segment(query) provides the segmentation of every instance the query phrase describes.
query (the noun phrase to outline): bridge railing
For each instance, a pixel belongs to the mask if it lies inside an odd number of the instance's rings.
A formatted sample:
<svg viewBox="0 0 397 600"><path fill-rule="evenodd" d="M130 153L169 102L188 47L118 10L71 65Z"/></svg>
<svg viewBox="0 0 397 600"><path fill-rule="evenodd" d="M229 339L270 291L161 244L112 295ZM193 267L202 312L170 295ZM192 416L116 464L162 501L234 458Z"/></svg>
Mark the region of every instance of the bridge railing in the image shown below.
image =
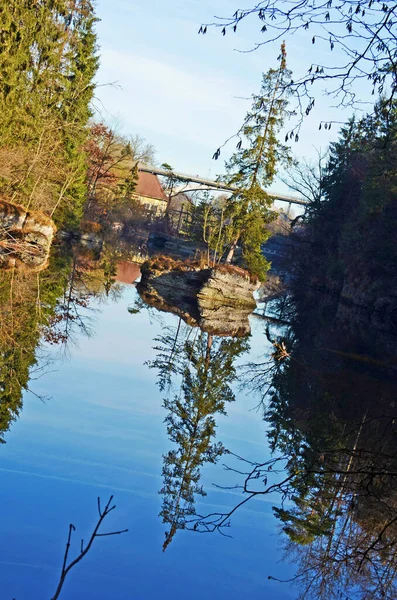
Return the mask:
<svg viewBox="0 0 397 600"><path fill-rule="evenodd" d="M141 164L138 167L138 171L145 172L165 177L174 177L182 182L189 183L195 183L203 187L203 189L231 192L238 191L237 187L229 186L223 182L208 179L197 176L186 174ZM269 197L276 201L284 202L290 205L294 204L301 206L305 206L309 203L302 198L272 192L268 192Z"/></svg>

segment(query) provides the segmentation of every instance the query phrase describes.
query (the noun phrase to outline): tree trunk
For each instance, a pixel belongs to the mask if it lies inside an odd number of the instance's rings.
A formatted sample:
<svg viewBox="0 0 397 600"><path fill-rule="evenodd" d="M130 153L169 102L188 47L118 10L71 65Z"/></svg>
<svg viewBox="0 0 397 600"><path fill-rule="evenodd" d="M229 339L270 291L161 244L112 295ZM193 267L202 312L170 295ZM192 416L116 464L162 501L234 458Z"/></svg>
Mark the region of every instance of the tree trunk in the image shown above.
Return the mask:
<svg viewBox="0 0 397 600"><path fill-rule="evenodd" d="M235 250L237 246L238 239L234 241L231 246L226 257L225 262L226 264L230 264L233 258Z"/></svg>
<svg viewBox="0 0 397 600"><path fill-rule="evenodd" d="M211 360L211 350L213 342L213 335L208 333L206 351L205 364L207 369L209 368Z"/></svg>

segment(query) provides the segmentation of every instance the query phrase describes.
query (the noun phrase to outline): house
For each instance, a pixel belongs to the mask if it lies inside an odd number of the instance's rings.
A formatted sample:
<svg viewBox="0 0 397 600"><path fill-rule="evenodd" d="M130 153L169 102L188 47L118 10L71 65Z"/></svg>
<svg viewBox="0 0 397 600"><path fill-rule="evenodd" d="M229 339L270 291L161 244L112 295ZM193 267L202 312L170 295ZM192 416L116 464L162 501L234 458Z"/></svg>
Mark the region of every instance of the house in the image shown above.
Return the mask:
<svg viewBox="0 0 397 600"><path fill-rule="evenodd" d="M167 195L162 186L158 178L155 174L141 171L138 171L138 177L136 187L132 197L139 201L143 206L155 216L159 216L164 214L168 207L168 217L171 228L179 232L183 231L191 218L191 213L192 201L187 194L181 191L174 190L173 194Z"/></svg>
<svg viewBox="0 0 397 600"><path fill-rule="evenodd" d="M133 197L137 199L147 209L156 214L161 214L165 212L168 204L168 199L156 175L150 173L139 171L137 183L134 192Z"/></svg>

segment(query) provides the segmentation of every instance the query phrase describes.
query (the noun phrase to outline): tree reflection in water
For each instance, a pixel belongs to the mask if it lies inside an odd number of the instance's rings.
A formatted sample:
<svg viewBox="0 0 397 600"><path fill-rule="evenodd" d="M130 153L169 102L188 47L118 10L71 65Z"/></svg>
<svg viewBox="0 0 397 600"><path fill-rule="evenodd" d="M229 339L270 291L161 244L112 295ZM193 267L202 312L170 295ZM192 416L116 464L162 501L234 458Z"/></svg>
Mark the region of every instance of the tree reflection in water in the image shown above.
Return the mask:
<svg viewBox="0 0 397 600"><path fill-rule="evenodd" d="M181 330L181 321L175 331L170 329L156 340L157 358L148 365L158 370L158 383L161 390L167 392L163 405L167 411L166 422L168 436L176 447L163 456L163 486L159 493L164 497L160 515L169 528L165 535L163 550L167 548L178 530L185 529L187 520L195 513L195 498L206 494L200 483L200 467L206 463L215 463L226 450L221 442L215 442L217 414L226 414L226 404L236 399L230 385L236 378L235 359L249 349L247 339L238 338L234 339L221 338L199 330L185 327ZM176 390L171 377L177 377L181 387Z"/></svg>
<svg viewBox="0 0 397 600"><path fill-rule="evenodd" d="M193 515L186 524L186 528L198 531L221 531L230 525L230 518L238 507L258 496L279 494L273 509L284 534L282 538L287 557L297 562L297 571L291 582L298 586L301 598L346 598L397 598L397 448L396 365L395 356L374 353L369 336L357 329L356 339L346 338L336 325L323 317L321 300L317 298L317 306L296 305L289 315L290 327L270 337L274 348L267 359L247 367L245 377L257 391L262 391L266 398L263 406L272 456L269 461L253 463L238 457L239 466L230 465L237 477L244 476L239 486L244 494L240 503L226 514Z"/></svg>
<svg viewBox="0 0 397 600"><path fill-rule="evenodd" d="M21 412L23 392L29 389L29 381L42 375L46 370L50 359L44 349L44 343L59 346L64 354L77 333L91 336L92 330L92 311L89 306L93 299L100 300L109 296L115 301L121 296L121 288L114 279L115 265L121 254L116 248L108 247L97 256L80 248L70 248L65 253L59 248L53 248L50 264L47 269L39 272L27 269L0 270L0 444L5 442L4 436Z"/></svg>
<svg viewBox="0 0 397 600"><path fill-rule="evenodd" d="M4 443L4 434L8 431L11 424L18 416L22 407L22 395L24 390L28 389L28 383L30 378L35 376L34 367L37 361L37 347L39 343L43 327L47 326L54 311L58 295L62 293L64 270L60 264L56 271L48 269L38 273L25 270L0 270L0 443Z"/></svg>
<svg viewBox="0 0 397 600"><path fill-rule="evenodd" d="M243 476L240 486L244 493L239 506L258 496L279 494L273 510L282 530L286 554L298 564L293 581L300 586L302 598L339 598L341 593L350 598L397 598L397 504L396 357L390 340L374 346L370 334L351 324L348 337L341 329L330 306L318 299L306 300L290 302L284 319L291 324L282 329L266 329L272 347L268 357L258 362L247 365L245 378L260 395L273 456L269 461L253 463L236 456L237 465L230 462L236 478ZM159 387L165 393L166 423L169 436L175 447L164 456L161 516L168 527L164 548L168 546L177 530L216 531L228 526L235 507L226 514L197 515L194 500L205 493L200 484L200 469L206 463L215 463L226 449L216 438L216 415L225 413L234 396L231 385L236 378L235 360L248 349L247 339L221 338L180 324L156 340L157 356L150 366L157 369ZM28 388L42 339L66 347L76 327L85 333L90 332L87 316L91 298L101 299L112 293L117 300L118 289L114 282L114 265L119 256L110 252L95 260L88 255L53 256L49 268L39 273L0 270L0 442L22 408L22 392Z"/></svg>

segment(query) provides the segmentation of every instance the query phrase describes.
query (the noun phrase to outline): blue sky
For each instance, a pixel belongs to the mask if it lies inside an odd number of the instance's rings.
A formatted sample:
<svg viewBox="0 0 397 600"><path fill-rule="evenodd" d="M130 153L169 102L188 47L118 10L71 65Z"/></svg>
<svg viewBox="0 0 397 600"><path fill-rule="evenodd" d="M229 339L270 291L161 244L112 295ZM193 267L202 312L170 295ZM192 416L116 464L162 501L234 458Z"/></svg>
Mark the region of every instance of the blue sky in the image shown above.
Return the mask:
<svg viewBox="0 0 397 600"><path fill-rule="evenodd" d="M255 19L244 24L236 34L222 36L219 31L209 30L206 36L196 35L201 22L212 21L214 13L221 15L231 15L237 7L236 0L172 0L168 2L153 0L134 2L130 0L98 0L97 11L100 21L97 28L101 59L95 105L101 117L110 123L116 123L121 133L141 134L156 147L158 163L168 162L177 170L205 176L215 175L222 172L223 160L216 162L211 159L214 150L237 130L250 104L248 97L259 89L262 73L275 64L279 49L278 45L264 48L252 53L242 53L235 50L248 50L259 37L259 29ZM291 146L297 156L314 157L316 148L324 148L337 136L337 126L330 131L317 130L320 119L343 120L349 115L329 106L329 100L323 97L320 90L315 109L306 121L298 143ZM296 74L313 61L323 58L321 46L312 46L310 37L297 34L287 40L288 65Z"/></svg>

